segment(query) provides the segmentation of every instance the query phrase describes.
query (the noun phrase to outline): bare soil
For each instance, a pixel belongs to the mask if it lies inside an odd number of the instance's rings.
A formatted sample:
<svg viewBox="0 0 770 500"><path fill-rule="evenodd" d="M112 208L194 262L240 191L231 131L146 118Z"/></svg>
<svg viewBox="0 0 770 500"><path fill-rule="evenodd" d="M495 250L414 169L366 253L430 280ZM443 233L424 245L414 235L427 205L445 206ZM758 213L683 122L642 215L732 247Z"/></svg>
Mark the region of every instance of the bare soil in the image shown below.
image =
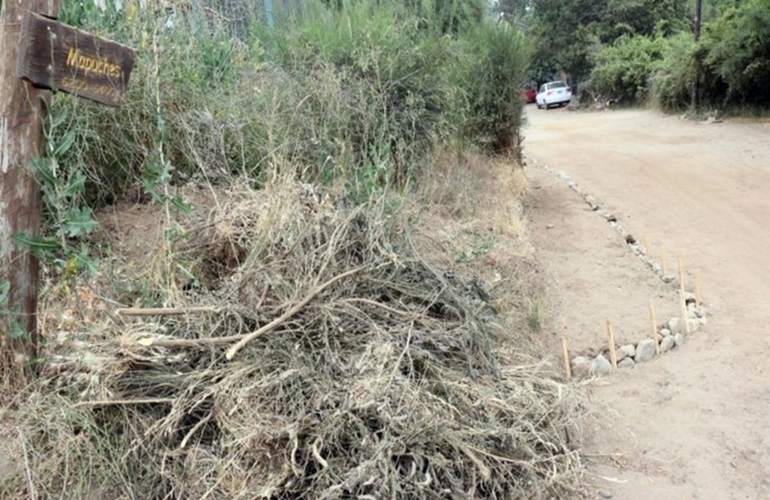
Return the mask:
<svg viewBox="0 0 770 500"><path fill-rule="evenodd" d="M526 170L531 187L528 199L531 237L550 279L551 301L549 328L554 349L561 335L565 335L575 351L605 342L604 325L609 318L619 331L619 342L642 339L649 331L648 304L654 303L661 319L677 315L676 289L661 282L627 247L619 235L561 180L534 165L539 162L570 175L639 240L647 240L655 257L664 251L670 268L681 258L690 286L698 270L709 315L709 326L689 336L687 344L652 361L590 383L587 387L596 416L584 449L588 464L588 483L596 498L633 499L770 499L770 426L770 374L768 325L770 317L770 266L767 255L770 248L770 198L765 191L770 183L770 121L730 120L720 123L696 123L645 111L572 112L565 109L544 111L529 107L524 151L532 160Z"/></svg>

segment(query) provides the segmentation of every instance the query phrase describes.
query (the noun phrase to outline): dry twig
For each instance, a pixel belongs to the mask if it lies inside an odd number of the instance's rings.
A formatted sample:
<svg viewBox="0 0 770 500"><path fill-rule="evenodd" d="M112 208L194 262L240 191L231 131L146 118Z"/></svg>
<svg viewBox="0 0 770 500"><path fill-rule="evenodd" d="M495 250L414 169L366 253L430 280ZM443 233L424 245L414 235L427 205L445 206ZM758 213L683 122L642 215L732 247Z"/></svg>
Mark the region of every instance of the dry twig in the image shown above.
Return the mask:
<svg viewBox="0 0 770 500"><path fill-rule="evenodd" d="M223 309L219 307L211 307L203 306L201 307L162 308L123 308L115 310L117 315L124 316L160 316L179 315L199 313L219 313Z"/></svg>

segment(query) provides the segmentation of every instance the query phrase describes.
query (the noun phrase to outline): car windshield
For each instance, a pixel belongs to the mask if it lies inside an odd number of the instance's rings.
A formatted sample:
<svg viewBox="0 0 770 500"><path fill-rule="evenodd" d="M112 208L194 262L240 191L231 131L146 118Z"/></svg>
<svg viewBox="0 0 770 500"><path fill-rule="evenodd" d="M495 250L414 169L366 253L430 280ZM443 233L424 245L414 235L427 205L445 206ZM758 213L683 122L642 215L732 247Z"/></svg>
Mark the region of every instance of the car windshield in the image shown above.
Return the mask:
<svg viewBox="0 0 770 500"><path fill-rule="evenodd" d="M564 82L561 81L557 82L553 82L548 84L548 85L550 89L567 87L567 84Z"/></svg>

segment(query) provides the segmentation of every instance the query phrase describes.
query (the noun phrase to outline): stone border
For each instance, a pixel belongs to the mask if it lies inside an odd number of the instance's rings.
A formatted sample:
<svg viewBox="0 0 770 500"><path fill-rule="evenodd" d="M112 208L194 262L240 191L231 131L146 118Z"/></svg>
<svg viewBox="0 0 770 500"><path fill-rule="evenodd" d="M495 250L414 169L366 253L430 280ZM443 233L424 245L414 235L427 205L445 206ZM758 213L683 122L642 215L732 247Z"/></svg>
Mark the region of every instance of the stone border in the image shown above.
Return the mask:
<svg viewBox="0 0 770 500"><path fill-rule="evenodd" d="M685 302L687 317L687 328L683 327L682 318L674 317L662 324L657 325L655 339L650 336L635 343L621 346L616 349L617 368L628 368L642 362L650 361L658 354L669 352L674 348L684 345L687 333L693 333L708 323L702 303L697 305L694 294L685 291ZM529 162L564 181L570 189L577 193L591 209L604 219L625 241L631 252L641 259L654 274L666 284L678 284L676 277L664 273L660 265L649 257L646 248L641 244L622 226L611 212L602 208L593 196L585 191L567 174L551 167L525 154L521 154L525 165ZM605 347L596 355L579 355L571 358L571 368L573 377L579 378L609 374L614 370L610 360L609 348Z"/></svg>
<svg viewBox="0 0 770 500"><path fill-rule="evenodd" d="M652 360L658 353L663 354L685 344L688 333L692 334L708 323L702 308L697 308L693 299L688 299L687 311L689 332L683 326L681 318L677 317L670 318L667 322L656 326L657 333L655 340L650 336L632 344L623 345L616 348L616 359L618 368L631 368L637 364ZM571 358L571 368L573 377L580 378L610 374L613 370L608 348L604 348L595 356L578 355Z"/></svg>
<svg viewBox="0 0 770 500"><path fill-rule="evenodd" d="M585 191L567 174L561 171L556 170L527 155L523 155L524 161L530 161L538 167L554 175L565 182L572 190L582 197L585 202L591 209L608 222L625 241L631 251L641 259L660 279L666 283L674 283L677 281L675 277L670 275L664 275L663 271L660 265L649 257L647 253L647 249L639 242L627 231L623 227L617 220L616 216L609 211L602 208L598 203L594 197Z"/></svg>

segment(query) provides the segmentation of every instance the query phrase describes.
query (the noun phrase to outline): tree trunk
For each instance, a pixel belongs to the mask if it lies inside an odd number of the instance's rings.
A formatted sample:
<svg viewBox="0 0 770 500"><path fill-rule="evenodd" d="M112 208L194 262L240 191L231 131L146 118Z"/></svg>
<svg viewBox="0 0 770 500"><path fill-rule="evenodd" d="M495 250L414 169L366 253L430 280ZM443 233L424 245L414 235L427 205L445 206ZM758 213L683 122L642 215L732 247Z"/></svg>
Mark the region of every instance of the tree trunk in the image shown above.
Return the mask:
<svg viewBox="0 0 770 500"><path fill-rule="evenodd" d="M700 106L700 89L699 82L701 71L700 64L700 60L696 60L695 75L692 87L691 104L692 111L696 112ZM696 0L695 3L694 30L694 40L697 46L699 42L701 34L702 10L702 0Z"/></svg>
<svg viewBox="0 0 770 500"><path fill-rule="evenodd" d="M37 353L36 309L37 303L38 261L31 253L16 246L13 236L20 232L31 238L37 234L40 218L40 191L30 169L30 161L41 154L43 146L42 124L50 92L38 89L17 77L17 64L22 20L26 10L34 10L43 15L54 17L58 15L59 0L2 0L2 11L0 15L0 139L0 299L5 298L0 305L0 384L13 385L22 382L33 366L31 362Z"/></svg>

